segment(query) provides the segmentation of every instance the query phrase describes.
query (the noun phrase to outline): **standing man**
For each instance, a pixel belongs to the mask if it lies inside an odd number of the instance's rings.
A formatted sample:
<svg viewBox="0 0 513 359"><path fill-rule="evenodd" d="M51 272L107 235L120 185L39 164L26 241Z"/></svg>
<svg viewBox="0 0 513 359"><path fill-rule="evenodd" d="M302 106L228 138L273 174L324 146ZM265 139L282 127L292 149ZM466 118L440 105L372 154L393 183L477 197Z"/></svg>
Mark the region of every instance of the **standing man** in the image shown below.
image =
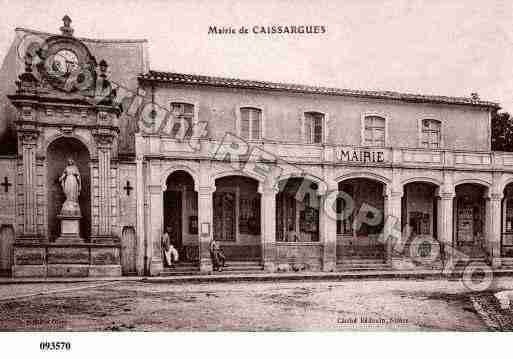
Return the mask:
<svg viewBox="0 0 513 359"><path fill-rule="evenodd" d="M221 249L219 245L215 240L213 237L210 244L210 253L214 271L216 270L220 272L225 265L225 256Z"/></svg>

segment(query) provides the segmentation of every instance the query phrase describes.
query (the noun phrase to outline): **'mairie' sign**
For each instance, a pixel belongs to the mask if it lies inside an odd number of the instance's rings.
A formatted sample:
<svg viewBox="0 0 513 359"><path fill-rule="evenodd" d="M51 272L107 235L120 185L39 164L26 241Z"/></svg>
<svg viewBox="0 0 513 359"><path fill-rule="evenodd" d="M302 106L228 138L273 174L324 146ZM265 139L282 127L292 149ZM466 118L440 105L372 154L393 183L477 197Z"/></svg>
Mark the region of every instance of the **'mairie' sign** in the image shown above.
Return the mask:
<svg viewBox="0 0 513 359"><path fill-rule="evenodd" d="M385 152L378 150L372 150L362 149L347 147L341 147L336 149L336 157L337 161L344 162L359 162L363 163L372 162L378 163L385 162Z"/></svg>

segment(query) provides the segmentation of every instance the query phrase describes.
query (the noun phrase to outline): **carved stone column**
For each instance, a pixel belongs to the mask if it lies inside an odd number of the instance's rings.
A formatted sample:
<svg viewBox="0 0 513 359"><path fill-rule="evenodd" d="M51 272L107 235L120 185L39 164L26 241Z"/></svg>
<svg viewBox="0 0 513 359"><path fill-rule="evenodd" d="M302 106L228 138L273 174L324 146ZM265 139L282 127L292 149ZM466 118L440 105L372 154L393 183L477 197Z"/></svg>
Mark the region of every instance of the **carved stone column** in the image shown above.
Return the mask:
<svg viewBox="0 0 513 359"><path fill-rule="evenodd" d="M111 155L114 136L109 130L98 130L94 132L98 151L98 192L99 224L98 237L111 237L111 203L112 199L111 194Z"/></svg>
<svg viewBox="0 0 513 359"><path fill-rule="evenodd" d="M396 230L399 234L401 231L402 201L403 191L391 191L389 195L386 195L384 201L385 215L384 217L385 225L387 225L387 221L391 221L395 232ZM402 234L399 239L392 236L389 236L386 240L387 262L391 262L393 253L393 248L404 248L403 243L394 243L394 240L399 240L404 241L408 238L402 238Z"/></svg>
<svg viewBox="0 0 513 359"><path fill-rule="evenodd" d="M215 187L206 187L200 186L198 193L198 215L199 261L200 272L205 273L209 273L213 270L209 247L213 234L213 194L215 191Z"/></svg>
<svg viewBox="0 0 513 359"><path fill-rule="evenodd" d="M489 228L486 229L487 233L486 233L489 251L489 257L493 268L499 268L501 265L501 215L502 199L503 197L501 193L492 193L487 201L486 215L488 219Z"/></svg>
<svg viewBox="0 0 513 359"><path fill-rule="evenodd" d="M148 206L149 212L147 236L150 260L149 273L152 277L158 275L163 271L163 255L161 243L161 236L163 232L162 224L163 216L163 190L161 185L148 185L149 191Z"/></svg>
<svg viewBox="0 0 513 359"><path fill-rule="evenodd" d="M24 130L18 134L21 146L21 152L23 164L23 183L24 199L23 206L24 210L23 227L23 236L28 238L32 237L36 237L37 231L37 214L36 191L36 151L38 132L34 130L28 131Z"/></svg>
<svg viewBox="0 0 513 359"><path fill-rule="evenodd" d="M261 198L261 231L262 253L262 263L265 271L271 272L275 272L276 250L276 238L275 225L276 221L275 217L276 213L276 189L269 187L264 189Z"/></svg>
<svg viewBox="0 0 513 359"><path fill-rule="evenodd" d="M136 244L137 242L136 259L136 270L138 275L143 275L145 270L145 263L147 262L147 258L144 249L144 240L145 236L144 231L145 216L144 205L144 191L145 191L143 175L143 161L141 157L136 157L136 199L137 237Z"/></svg>
<svg viewBox="0 0 513 359"><path fill-rule="evenodd" d="M336 270L337 252L336 254L337 234L337 218L336 205L338 189L338 183L334 182L329 185L327 193L323 197L322 203L319 209L320 218L320 226L321 236L323 243L323 255L322 270L326 272L331 272Z"/></svg>
<svg viewBox="0 0 513 359"><path fill-rule="evenodd" d="M448 260L453 257L453 203L455 194L453 193L444 192L440 194L438 202L438 240L443 246L445 261L444 265L446 266L453 262Z"/></svg>

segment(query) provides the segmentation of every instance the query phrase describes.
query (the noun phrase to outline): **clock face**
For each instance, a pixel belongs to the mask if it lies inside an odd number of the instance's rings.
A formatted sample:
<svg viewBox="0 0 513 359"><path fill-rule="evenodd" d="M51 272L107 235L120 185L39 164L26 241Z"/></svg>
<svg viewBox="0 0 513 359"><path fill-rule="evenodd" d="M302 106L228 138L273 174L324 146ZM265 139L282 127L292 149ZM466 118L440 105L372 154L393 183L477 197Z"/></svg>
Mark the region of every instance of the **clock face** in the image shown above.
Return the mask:
<svg viewBox="0 0 513 359"><path fill-rule="evenodd" d="M75 71L76 71L79 66L78 59L77 55L73 51L65 49L62 49L55 54L51 63L51 68L49 72L54 74L58 74L62 76L68 76Z"/></svg>

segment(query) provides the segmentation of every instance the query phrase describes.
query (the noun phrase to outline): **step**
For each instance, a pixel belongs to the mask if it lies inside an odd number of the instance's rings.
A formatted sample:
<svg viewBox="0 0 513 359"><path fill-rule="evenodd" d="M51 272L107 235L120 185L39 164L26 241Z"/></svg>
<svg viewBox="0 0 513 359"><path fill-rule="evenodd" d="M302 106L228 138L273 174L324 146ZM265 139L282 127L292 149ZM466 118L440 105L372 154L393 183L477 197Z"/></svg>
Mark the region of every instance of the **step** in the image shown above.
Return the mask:
<svg viewBox="0 0 513 359"><path fill-rule="evenodd" d="M241 272L249 272L262 271L264 267L260 266L232 266L228 265L224 267L223 266L223 271L236 272L234 271Z"/></svg>
<svg viewBox="0 0 513 359"><path fill-rule="evenodd" d="M338 261L336 267L338 271L347 270L386 270L391 268L390 264L385 262L382 260L377 260L355 259L350 259L352 260Z"/></svg>
<svg viewBox="0 0 513 359"><path fill-rule="evenodd" d="M513 258L502 258L501 261L502 267L505 268L509 268L513 267Z"/></svg>
<svg viewBox="0 0 513 359"><path fill-rule="evenodd" d="M386 260L384 259L351 259L347 258L349 259L341 259L337 260L337 264L373 264L386 263Z"/></svg>
<svg viewBox="0 0 513 359"><path fill-rule="evenodd" d="M226 263L227 265L232 266L258 266L260 265L260 261L233 261L227 260Z"/></svg>
<svg viewBox="0 0 513 359"><path fill-rule="evenodd" d="M458 268L463 268L467 266L467 265L471 263L488 265L487 260L484 258L483 258L479 257L481 258L476 258L460 259L456 262L455 267Z"/></svg>

